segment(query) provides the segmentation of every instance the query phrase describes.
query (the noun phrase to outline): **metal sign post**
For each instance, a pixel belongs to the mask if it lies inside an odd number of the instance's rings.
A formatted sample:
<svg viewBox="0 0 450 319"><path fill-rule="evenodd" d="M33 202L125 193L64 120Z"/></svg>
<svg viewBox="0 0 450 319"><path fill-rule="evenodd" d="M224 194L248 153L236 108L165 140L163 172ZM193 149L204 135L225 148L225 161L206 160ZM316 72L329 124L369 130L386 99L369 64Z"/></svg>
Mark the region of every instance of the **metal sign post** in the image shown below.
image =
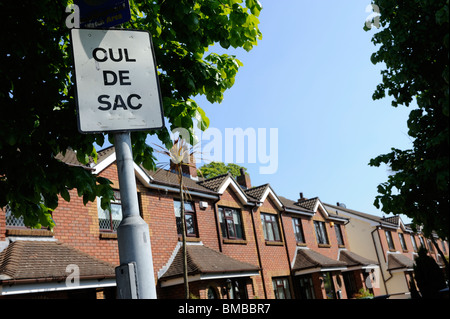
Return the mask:
<svg viewBox="0 0 450 319"><path fill-rule="evenodd" d="M78 125L80 133L90 133L105 132L114 134L117 166L121 198L123 219L117 230L120 265L116 270L117 282L120 298L156 299L156 292L149 229L147 224L140 216L131 143L130 131L158 129L164 127L161 98L152 44L149 32L127 30L71 29L71 37L75 66L78 118Z"/></svg>
<svg viewBox="0 0 450 319"><path fill-rule="evenodd" d="M130 132L114 134L115 140L116 158L122 207L122 214L123 218L117 230L120 261L121 266L132 262L136 263L137 283L137 295L139 299L156 299L156 293L149 230L148 226L139 214L139 208L134 170L134 163L132 154ZM130 285L134 283L131 280ZM118 287L119 291L122 288Z"/></svg>

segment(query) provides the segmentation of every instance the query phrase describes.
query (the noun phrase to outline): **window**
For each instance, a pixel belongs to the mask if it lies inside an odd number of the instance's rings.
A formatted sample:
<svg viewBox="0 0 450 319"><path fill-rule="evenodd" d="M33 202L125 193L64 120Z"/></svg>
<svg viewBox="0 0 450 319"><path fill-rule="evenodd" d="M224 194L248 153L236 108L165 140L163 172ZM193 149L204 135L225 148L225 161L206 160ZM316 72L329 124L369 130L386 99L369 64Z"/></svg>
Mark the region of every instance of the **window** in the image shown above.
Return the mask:
<svg viewBox="0 0 450 319"><path fill-rule="evenodd" d="M300 299L315 299L314 288L313 289L312 276L310 275L304 275L298 277L299 281L299 289Z"/></svg>
<svg viewBox="0 0 450 319"><path fill-rule="evenodd" d="M100 231L105 232L116 232L119 225L122 219L122 211L120 195L120 191L114 190L114 199L111 203L111 210L103 210L100 205L100 198L97 198L98 208L98 215L99 225Z"/></svg>
<svg viewBox="0 0 450 319"><path fill-rule="evenodd" d="M427 239L428 246L429 248L429 252L434 254L435 253L434 246L431 240L429 239Z"/></svg>
<svg viewBox="0 0 450 319"><path fill-rule="evenodd" d="M399 235L399 239L401 244L401 246L403 250L403 251L407 251L407 248L406 243L404 238L404 234L402 233L397 234Z"/></svg>
<svg viewBox="0 0 450 319"><path fill-rule="evenodd" d="M232 208L219 207L219 219L222 235L223 238L232 239L244 239L244 234L243 227L241 219L241 214L239 210Z"/></svg>
<svg viewBox="0 0 450 319"><path fill-rule="evenodd" d="M325 272L323 273L322 274L323 278L323 282L326 295L327 299L335 299L336 297L335 289L332 277L331 272Z"/></svg>
<svg viewBox="0 0 450 319"><path fill-rule="evenodd" d="M296 238L296 242L299 243L304 244L305 242L305 240L302 226L301 219L299 218L293 218L292 221L294 233Z"/></svg>
<svg viewBox="0 0 450 319"><path fill-rule="evenodd" d="M329 244L329 243L324 222L318 221L314 221L315 230L318 243L319 244Z"/></svg>
<svg viewBox="0 0 450 319"><path fill-rule="evenodd" d="M395 247L393 241L391 232L386 230L385 232L386 238L388 245L389 249L391 250L395 250Z"/></svg>
<svg viewBox="0 0 450 319"><path fill-rule="evenodd" d="M288 279L283 277L284 278L274 278L272 279L274 292L276 299L291 299L291 297Z"/></svg>
<svg viewBox="0 0 450 319"><path fill-rule="evenodd" d="M196 219L194 207L194 204L190 202L184 202L185 225L186 231L186 236L191 237L197 237L198 235L196 223ZM178 235L182 235L181 206L181 201L174 200L174 211L176 219L177 231Z"/></svg>
<svg viewBox="0 0 450 319"><path fill-rule="evenodd" d="M262 223L265 240L272 241L281 241L281 238L278 224L277 217L276 215L268 214L261 214L261 221Z"/></svg>
<svg viewBox="0 0 450 319"><path fill-rule="evenodd" d="M423 248L426 249L426 247L424 239L422 236L419 236L420 243Z"/></svg>
<svg viewBox="0 0 450 319"><path fill-rule="evenodd" d="M227 283L225 289L226 295L228 299L248 299L248 297L246 285L246 279L244 278L240 278L236 279L227 279L226 282Z"/></svg>
<svg viewBox="0 0 450 319"><path fill-rule="evenodd" d="M23 215L16 217L13 212L10 206L8 204L5 208L4 206L5 213L5 217L6 227L9 229L15 228L16 229L33 229L28 226L25 225L25 223ZM49 228L43 226L39 229L42 230L49 230Z"/></svg>
<svg viewBox="0 0 450 319"><path fill-rule="evenodd" d="M415 238L415 236L413 235L409 236L411 237L412 247L413 245L414 252L417 252L418 251L417 244Z"/></svg>
<svg viewBox="0 0 450 319"><path fill-rule="evenodd" d="M337 224L334 225L338 245L340 246L344 246L343 234L342 233L341 225Z"/></svg>
<svg viewBox="0 0 450 319"><path fill-rule="evenodd" d="M12 211L9 206L6 206L6 225L8 228L11 227L18 227L23 228L27 227L25 225L23 216L17 217L12 213Z"/></svg>

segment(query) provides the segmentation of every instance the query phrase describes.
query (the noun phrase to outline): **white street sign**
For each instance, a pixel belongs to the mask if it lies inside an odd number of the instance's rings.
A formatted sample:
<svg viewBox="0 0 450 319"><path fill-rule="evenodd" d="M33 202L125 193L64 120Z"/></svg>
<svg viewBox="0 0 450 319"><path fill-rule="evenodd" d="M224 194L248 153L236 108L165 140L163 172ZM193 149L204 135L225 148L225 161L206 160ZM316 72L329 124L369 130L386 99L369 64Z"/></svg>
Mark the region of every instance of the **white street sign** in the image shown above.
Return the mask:
<svg viewBox="0 0 450 319"><path fill-rule="evenodd" d="M84 133L143 130L160 129L164 124L161 97L152 43L149 33L145 31L127 30L71 29L71 37L75 67L76 89L76 96L78 112L78 129Z"/></svg>

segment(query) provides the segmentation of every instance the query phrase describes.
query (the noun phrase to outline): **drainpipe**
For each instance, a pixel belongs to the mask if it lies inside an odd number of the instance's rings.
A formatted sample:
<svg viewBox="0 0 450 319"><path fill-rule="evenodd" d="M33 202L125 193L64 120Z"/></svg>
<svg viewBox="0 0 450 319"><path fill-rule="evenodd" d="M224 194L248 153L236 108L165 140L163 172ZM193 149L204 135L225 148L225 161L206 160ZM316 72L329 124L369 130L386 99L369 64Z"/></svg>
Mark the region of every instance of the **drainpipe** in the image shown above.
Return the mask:
<svg viewBox="0 0 450 319"><path fill-rule="evenodd" d="M294 274L293 274L290 260L290 256L288 246L286 237L285 230L282 217L282 212L280 212L280 219L281 227L284 239L285 244L285 248L287 256L287 258L289 269L290 276L292 284L292 291L294 296L294 300L296 297L296 291L294 281Z"/></svg>
<svg viewBox="0 0 450 319"><path fill-rule="evenodd" d="M264 276L262 265L261 257L260 252L258 239L255 224L254 217L254 213L256 213L261 204L257 203L251 210L251 216L253 227L255 241L259 266L261 273L262 282L264 294L265 299L267 299L267 294Z"/></svg>
<svg viewBox="0 0 450 319"><path fill-rule="evenodd" d="M377 226L371 233L372 239L378 262L380 266L380 270L383 281L385 288L387 296L389 294L384 275L383 270L381 266L382 265L380 260L374 237L374 232L377 231L379 226ZM380 239L380 243L381 245L381 241Z"/></svg>
<svg viewBox="0 0 450 319"><path fill-rule="evenodd" d="M214 214L216 227L216 231L218 236L218 239L219 251L222 252L222 239L221 230L219 225L218 216L217 204L220 200L220 196L216 201L213 202L214 210Z"/></svg>

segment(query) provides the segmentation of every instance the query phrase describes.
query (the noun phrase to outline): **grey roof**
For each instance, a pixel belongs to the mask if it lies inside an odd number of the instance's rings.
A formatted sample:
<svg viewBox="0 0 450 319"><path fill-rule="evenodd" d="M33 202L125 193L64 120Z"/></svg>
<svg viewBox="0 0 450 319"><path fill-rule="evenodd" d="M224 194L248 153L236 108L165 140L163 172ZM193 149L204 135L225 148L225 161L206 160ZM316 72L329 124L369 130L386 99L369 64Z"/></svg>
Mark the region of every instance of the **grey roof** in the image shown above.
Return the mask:
<svg viewBox="0 0 450 319"><path fill-rule="evenodd" d="M392 270L405 269L412 269L414 265L414 261L402 254L398 253L399 254L388 254L388 270Z"/></svg>
<svg viewBox="0 0 450 319"><path fill-rule="evenodd" d="M222 253L221 253L203 245L186 245L187 257L188 275L219 273L223 274L230 273L255 272L259 271L259 267L248 263L239 261ZM183 266L182 249L179 249L175 257L166 272L161 276L161 280L182 276L183 272Z"/></svg>
<svg viewBox="0 0 450 319"><path fill-rule="evenodd" d="M97 161L97 163L94 163L94 161L92 157L89 158L89 161L87 165L85 165L78 161L76 152L72 149L70 149L66 150L64 154L60 153L55 156L55 158L63 162L68 165L75 166L79 166L87 168L91 168L91 166L95 164L99 164L109 156L115 152L115 150L114 146L110 146L97 152L98 156Z"/></svg>
<svg viewBox="0 0 450 319"><path fill-rule="evenodd" d="M298 249L296 258L294 264L293 268L294 271L303 270L318 268L337 268L346 267L346 262L332 259L310 249Z"/></svg>
<svg viewBox="0 0 450 319"><path fill-rule="evenodd" d="M333 209L340 210L354 215L374 221L379 223L382 224L393 227L398 227L398 219L393 219L380 217L375 215L364 213L354 210L340 206L333 205L324 203L324 205L328 207L327 211L330 213L332 208Z"/></svg>
<svg viewBox="0 0 450 319"><path fill-rule="evenodd" d="M64 244L54 241L35 241L19 240L9 244L7 248L0 253L0 282L3 280L38 280L53 281L62 280L70 274L66 271L67 265L74 264L79 267L80 274L80 278L86 277L95 278L115 278L115 270L113 265L95 258L85 253Z"/></svg>
<svg viewBox="0 0 450 319"><path fill-rule="evenodd" d="M146 174L153 178L151 184L160 184L175 187L179 187L179 178L177 174L168 170L162 169L158 169L154 171L147 170L143 168ZM198 182L190 178L186 177L187 178L183 178L183 184L188 190L197 191L204 193L213 194L217 194L216 192L210 189L203 186L202 185L203 182Z"/></svg>
<svg viewBox="0 0 450 319"><path fill-rule="evenodd" d="M298 201L297 204L298 205L302 207L312 211L319 200L318 196L313 198L309 199L303 199Z"/></svg>
<svg viewBox="0 0 450 319"><path fill-rule="evenodd" d="M349 267L352 266L360 266L377 265L378 263L376 262L361 256L353 252L346 250L342 250L340 253L339 260L345 262Z"/></svg>
<svg viewBox="0 0 450 319"><path fill-rule="evenodd" d="M315 212L299 205L298 204L297 202L286 198L282 196L278 196L278 197L281 202L286 208L296 210L302 212L309 213L307 214L312 214Z"/></svg>
<svg viewBox="0 0 450 319"><path fill-rule="evenodd" d="M262 198L262 196L270 186L269 184L265 184L258 186L254 187L244 190L245 194L250 197L256 200L260 201Z"/></svg>
<svg viewBox="0 0 450 319"><path fill-rule="evenodd" d="M212 191L217 192L221 187L227 178L232 177L231 174L227 173L228 174L223 174L218 176L203 180L198 182L198 184Z"/></svg>

